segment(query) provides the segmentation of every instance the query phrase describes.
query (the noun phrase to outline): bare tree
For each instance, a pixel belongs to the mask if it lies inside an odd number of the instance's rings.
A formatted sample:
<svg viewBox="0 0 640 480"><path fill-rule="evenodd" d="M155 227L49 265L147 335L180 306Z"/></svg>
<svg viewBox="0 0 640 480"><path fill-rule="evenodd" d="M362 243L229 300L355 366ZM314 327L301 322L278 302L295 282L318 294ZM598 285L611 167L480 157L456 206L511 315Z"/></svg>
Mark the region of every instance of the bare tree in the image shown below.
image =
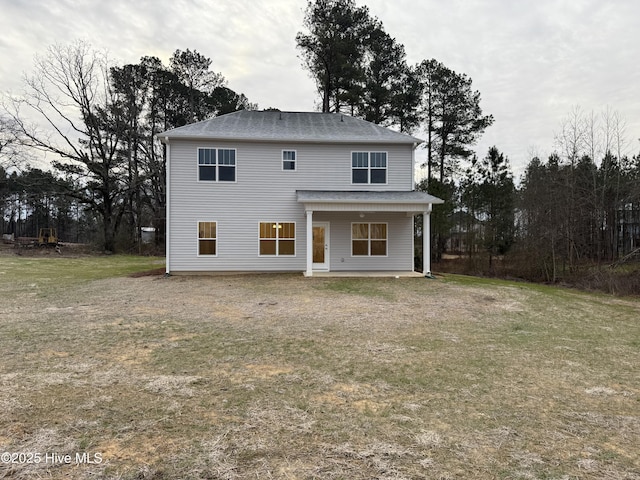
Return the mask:
<svg viewBox="0 0 640 480"><path fill-rule="evenodd" d="M571 269L580 255L576 247L578 216L577 210L579 206L577 199L577 176L576 171L580 160L585 152L587 129L584 114L580 107L575 106L561 122L560 131L555 138L555 143L561 157L565 159L568 165L567 169L560 169L563 173L561 180L564 184L564 200L557 205L562 210L561 235L565 242L568 262Z"/></svg>
<svg viewBox="0 0 640 480"><path fill-rule="evenodd" d="M555 142L561 156L563 156L571 166L575 166L581 156L585 151L587 132L586 124L584 114L582 110L579 106L575 106L571 110L561 122L560 131L555 137Z"/></svg>
<svg viewBox="0 0 640 480"><path fill-rule="evenodd" d="M22 145L22 140L15 121L9 116L4 114L0 114L0 167L7 169L11 167L18 167L26 162L24 149Z"/></svg>
<svg viewBox="0 0 640 480"><path fill-rule="evenodd" d="M94 50L85 42L77 42L69 46L57 45L51 46L45 56L36 56L34 73L24 79L25 93L13 101L10 117L26 144L53 157L53 166L80 187L68 192L97 214L102 223L103 243L105 251L114 251L116 234L123 211L123 187L119 175L123 166L117 147L123 124L112 107L115 103L110 87L108 62L106 56Z"/></svg>

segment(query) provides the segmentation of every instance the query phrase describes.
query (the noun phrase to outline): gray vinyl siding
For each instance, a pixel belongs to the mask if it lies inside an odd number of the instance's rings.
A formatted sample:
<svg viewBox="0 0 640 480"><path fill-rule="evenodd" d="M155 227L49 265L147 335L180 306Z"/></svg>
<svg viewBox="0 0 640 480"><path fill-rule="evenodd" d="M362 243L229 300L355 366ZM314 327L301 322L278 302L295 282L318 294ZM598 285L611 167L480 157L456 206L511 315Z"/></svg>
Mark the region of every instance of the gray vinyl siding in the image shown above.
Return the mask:
<svg viewBox="0 0 640 480"><path fill-rule="evenodd" d="M169 245L169 271L304 271L306 267L306 218L303 205L296 201L296 190L413 190L413 150L411 145L334 144L222 142L204 141L200 142L173 140L170 145L170 177L168 213L170 220ZM389 222L388 256L383 258L351 258L350 227L352 221L358 221L358 212L333 213L314 212L314 221L329 221L331 225L331 270L383 270L388 269L413 270L413 221L404 214L380 214L380 220L369 214L363 221ZM200 147L236 149L236 182L198 182L197 149ZM296 256L260 257L258 226L260 221L271 222L296 222ZM387 184L351 184L351 155L352 151L387 151ZM217 221L217 257L198 256L197 221ZM296 150L296 170L282 170L282 150Z"/></svg>

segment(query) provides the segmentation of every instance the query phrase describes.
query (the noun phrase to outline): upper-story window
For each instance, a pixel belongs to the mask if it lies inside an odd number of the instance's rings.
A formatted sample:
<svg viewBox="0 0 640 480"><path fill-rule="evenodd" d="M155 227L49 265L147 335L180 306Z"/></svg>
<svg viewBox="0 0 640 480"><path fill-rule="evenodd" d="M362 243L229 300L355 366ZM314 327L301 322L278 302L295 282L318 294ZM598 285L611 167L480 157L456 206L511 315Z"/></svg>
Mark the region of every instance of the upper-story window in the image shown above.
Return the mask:
<svg viewBox="0 0 640 480"><path fill-rule="evenodd" d="M229 182L236 182L236 149L210 148L198 148L198 177L200 181Z"/></svg>
<svg viewBox="0 0 640 480"><path fill-rule="evenodd" d="M287 170L294 171L296 170L296 150L282 150L282 159L283 163L282 166L283 170Z"/></svg>
<svg viewBox="0 0 640 480"><path fill-rule="evenodd" d="M352 184L383 184L387 183L387 152L352 152Z"/></svg>

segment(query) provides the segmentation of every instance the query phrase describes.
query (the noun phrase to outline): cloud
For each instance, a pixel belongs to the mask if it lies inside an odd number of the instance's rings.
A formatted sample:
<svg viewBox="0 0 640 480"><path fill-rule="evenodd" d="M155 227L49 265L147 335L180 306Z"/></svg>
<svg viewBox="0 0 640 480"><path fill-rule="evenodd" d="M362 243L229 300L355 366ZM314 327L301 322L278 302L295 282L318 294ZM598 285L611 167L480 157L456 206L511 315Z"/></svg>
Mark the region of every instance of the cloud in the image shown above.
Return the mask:
<svg viewBox="0 0 640 480"><path fill-rule="evenodd" d="M431 57L472 78L474 88L481 92L483 110L496 118L476 148L481 156L494 144L522 171L534 146L544 155L552 152L554 131L573 106L599 111L609 106L627 119L632 154L638 152L640 132L640 71L638 61L640 4L634 0L538 0L532 3L509 0L420 0L355 0L383 22L386 31L404 45L411 64ZM225 75L231 88L263 106L291 110L311 110L317 105L318 95L313 81L302 67L294 36L303 28L304 0L151 0L98 2L93 0L2 0L0 23L0 91L20 89L22 72L31 70L33 55L45 53L48 45L86 39L98 50L107 49L116 63L137 63L142 56L158 56L165 64L176 49L193 49L212 59L212 69Z"/></svg>
<svg viewBox="0 0 640 480"><path fill-rule="evenodd" d="M495 144L523 169L532 147L538 147L550 154L553 147L553 135L561 120L573 106L580 105L583 109L600 111L608 105L628 119L630 130L640 137L640 71L637 67L640 36L635 24L640 15L640 4L632 0L605 2L590 0L519 2L508 0L486 0L441 2L436 0L421 1L397 0L392 3L374 0L367 2L372 12L380 18L389 32L405 45L408 56L414 63L426 58L436 58L455 70L470 75L475 88L481 92L484 112L495 115L495 124L489 128L478 146L479 155L485 155L489 146Z"/></svg>

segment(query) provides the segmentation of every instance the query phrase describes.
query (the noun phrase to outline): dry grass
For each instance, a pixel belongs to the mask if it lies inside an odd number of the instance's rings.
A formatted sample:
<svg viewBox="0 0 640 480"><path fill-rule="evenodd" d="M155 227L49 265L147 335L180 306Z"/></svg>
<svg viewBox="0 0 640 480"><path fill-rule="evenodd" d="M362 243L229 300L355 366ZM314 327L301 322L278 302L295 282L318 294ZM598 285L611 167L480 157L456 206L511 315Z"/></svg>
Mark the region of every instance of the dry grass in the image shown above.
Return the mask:
<svg viewBox="0 0 640 480"><path fill-rule="evenodd" d="M448 276L435 281L420 279L304 279L300 274L214 277L118 277L43 287L36 268L18 290L0 256L0 333L0 451L100 455L100 464L0 464L0 478L107 479L424 479L640 479L640 302L525 285ZM57 264L72 279L71 267Z"/></svg>

